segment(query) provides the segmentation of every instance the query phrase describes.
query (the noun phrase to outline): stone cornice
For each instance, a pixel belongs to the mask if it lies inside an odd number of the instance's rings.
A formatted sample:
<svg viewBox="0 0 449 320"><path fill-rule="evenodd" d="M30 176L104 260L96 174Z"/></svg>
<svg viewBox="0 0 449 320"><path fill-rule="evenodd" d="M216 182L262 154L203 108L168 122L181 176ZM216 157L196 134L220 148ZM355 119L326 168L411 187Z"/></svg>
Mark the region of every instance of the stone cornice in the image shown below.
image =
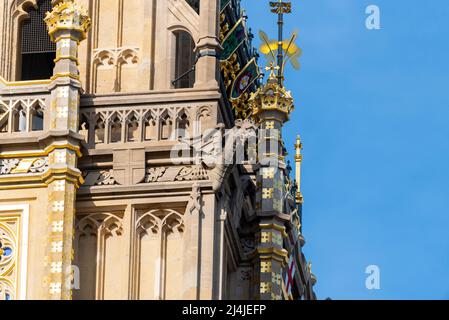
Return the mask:
<svg viewBox="0 0 449 320"><path fill-rule="evenodd" d="M124 105L147 104L151 104L175 102L194 102L198 104L203 101L215 101L220 99L221 95L219 91L215 90L185 89L178 89L176 90L170 90L152 91L136 93L121 93L100 95L98 94L87 94L81 95L81 107L99 106L106 105Z"/></svg>

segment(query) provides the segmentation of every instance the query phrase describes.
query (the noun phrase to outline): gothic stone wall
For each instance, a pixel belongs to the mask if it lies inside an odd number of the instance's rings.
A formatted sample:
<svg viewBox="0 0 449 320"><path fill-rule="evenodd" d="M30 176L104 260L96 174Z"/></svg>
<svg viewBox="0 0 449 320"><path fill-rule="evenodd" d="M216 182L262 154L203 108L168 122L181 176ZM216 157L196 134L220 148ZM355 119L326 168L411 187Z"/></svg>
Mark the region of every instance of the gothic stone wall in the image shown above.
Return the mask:
<svg viewBox="0 0 449 320"><path fill-rule="evenodd" d="M88 8L92 21L92 28L87 40L81 43L79 58L80 73L84 88L87 93L137 92L155 89L168 89L172 87L171 82L174 78L174 56L175 52L173 32L179 30L187 31L192 37L195 43L198 41L199 23L199 15L183 0L79 0L78 2ZM10 81L18 80L18 70L20 34L19 30L20 22L27 18L27 10L36 4L37 0L3 0L0 7L0 75Z"/></svg>

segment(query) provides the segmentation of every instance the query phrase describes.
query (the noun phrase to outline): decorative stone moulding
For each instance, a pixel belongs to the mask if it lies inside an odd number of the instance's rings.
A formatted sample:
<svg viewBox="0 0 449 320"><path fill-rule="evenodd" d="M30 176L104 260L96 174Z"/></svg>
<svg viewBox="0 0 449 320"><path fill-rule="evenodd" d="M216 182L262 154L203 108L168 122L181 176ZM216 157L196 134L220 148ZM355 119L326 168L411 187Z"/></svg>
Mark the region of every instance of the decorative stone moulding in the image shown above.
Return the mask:
<svg viewBox="0 0 449 320"><path fill-rule="evenodd" d="M70 30L78 32L80 41L86 39L88 31L91 25L91 20L86 9L73 0L68 0L68 1L57 3L51 12L47 12L46 16L44 20L46 22L51 39L54 41L56 40L55 34L61 30Z"/></svg>
<svg viewBox="0 0 449 320"><path fill-rule="evenodd" d="M12 174L17 174L38 173L42 173L48 170L49 166L48 161L48 157L44 158L27 158L21 159L17 158L7 159L0 159L0 176Z"/></svg>

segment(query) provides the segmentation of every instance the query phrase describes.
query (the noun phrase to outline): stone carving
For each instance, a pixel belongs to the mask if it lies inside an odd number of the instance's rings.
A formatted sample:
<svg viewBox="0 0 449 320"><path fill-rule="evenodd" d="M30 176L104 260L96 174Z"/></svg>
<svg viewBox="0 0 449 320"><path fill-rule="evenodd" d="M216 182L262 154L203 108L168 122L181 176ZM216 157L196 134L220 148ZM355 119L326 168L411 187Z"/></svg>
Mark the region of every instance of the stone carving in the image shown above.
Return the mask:
<svg viewBox="0 0 449 320"><path fill-rule="evenodd" d="M98 180L96 181L96 185L113 185L116 183L113 176L113 171L112 169L110 170L101 171Z"/></svg>
<svg viewBox="0 0 449 320"><path fill-rule="evenodd" d="M120 142L139 142L165 140L176 141L182 131L188 137L205 121L212 116L209 106L182 105L184 106L146 106L106 107L82 108L80 117L81 121L79 130L85 137L87 132L86 140L90 145L99 144L108 144ZM122 135L121 128L125 129L125 136ZM105 137L109 137L109 141L105 141ZM128 134L135 131L135 135Z"/></svg>
<svg viewBox="0 0 449 320"><path fill-rule="evenodd" d="M139 62L139 53L140 49L136 47L124 47L122 48L116 48L98 49L94 50L94 54L93 58L94 64L104 67L112 67L120 65L137 65Z"/></svg>
<svg viewBox="0 0 449 320"><path fill-rule="evenodd" d="M200 166L187 166L185 167L151 167L146 169L144 183L166 182L183 181L192 181L207 180L209 179L207 170ZM109 186L118 184L115 178L113 169L106 170L97 170L87 171L84 175L85 182L83 186Z"/></svg>
<svg viewBox="0 0 449 320"><path fill-rule="evenodd" d="M109 213L94 213L86 216L81 217L76 223L77 235L78 238L84 235L107 236L117 236L123 234L123 222L122 218L117 215ZM104 248L97 248L97 250L104 250Z"/></svg>
<svg viewBox="0 0 449 320"><path fill-rule="evenodd" d="M15 263L16 249L16 245L14 240L14 236L10 228L6 224L0 223L0 276L4 276L9 269L11 265Z"/></svg>
<svg viewBox="0 0 449 320"><path fill-rule="evenodd" d="M198 183L194 183L192 189L192 191L190 195L190 199L187 206L186 211L187 212L193 215L195 215L201 212L201 202L200 204L201 191L198 185Z"/></svg>
<svg viewBox="0 0 449 320"><path fill-rule="evenodd" d="M250 238L241 238L240 241L241 248L244 254L247 255L249 254L255 250L255 243L254 239Z"/></svg>
<svg viewBox="0 0 449 320"><path fill-rule="evenodd" d="M14 297L14 292L15 290L11 283L5 279L4 280L1 276L0 278L0 301L11 300L12 300L16 297Z"/></svg>
<svg viewBox="0 0 449 320"><path fill-rule="evenodd" d="M200 165L193 165L195 166L175 167L155 167L147 168L146 170L145 183L163 182L184 181L193 181L208 180L209 178L207 170Z"/></svg>
<svg viewBox="0 0 449 320"><path fill-rule="evenodd" d="M44 20L47 26L50 36L54 42L54 33L59 30L66 29L70 29L78 31L81 35L81 39L83 40L87 37L87 33L91 25L91 20L87 11L84 7L75 2L61 2L54 6L52 11L47 13Z"/></svg>
<svg viewBox="0 0 449 320"><path fill-rule="evenodd" d="M252 270L250 269L243 269L241 270L240 271L240 280L244 281L247 280L251 280L252 276Z"/></svg>
<svg viewBox="0 0 449 320"><path fill-rule="evenodd" d="M207 170L205 170L202 166L198 165L197 166L187 167L183 167L179 173L175 180L180 181L186 181L207 180L208 178Z"/></svg>
<svg viewBox="0 0 449 320"><path fill-rule="evenodd" d="M14 99L4 100L0 100L0 133L13 133L18 132L22 133L36 131L41 131L41 129L34 128L34 130L32 125L28 125L21 126L20 123L32 123L34 115L40 114L44 118L45 102L46 97L42 96L39 98L34 99L26 98L18 98L14 95ZM22 118L22 121L18 120ZM11 119L12 123L9 123Z"/></svg>
<svg viewBox="0 0 449 320"><path fill-rule="evenodd" d="M0 300L13 300L15 297L15 282L14 278L18 255L16 251L17 251L17 244L15 239L16 235L15 235L13 230L16 225L12 225L12 220L10 223L6 222L0 222Z"/></svg>
<svg viewBox="0 0 449 320"><path fill-rule="evenodd" d="M116 180L114 178L114 174L113 169L108 169L110 170L106 170L88 171L84 176L85 181L84 185L87 186L108 186L117 184Z"/></svg>
<svg viewBox="0 0 449 320"><path fill-rule="evenodd" d="M20 159L0 159L0 175L3 175L10 174L12 170L16 168L18 165L20 161Z"/></svg>
<svg viewBox="0 0 449 320"><path fill-rule="evenodd" d="M156 235L165 230L172 233L176 233L183 232L184 228L184 220L181 214L173 210L169 209L165 209L161 210L157 209L153 209L140 215L136 222L135 226L136 230L139 235L146 234L150 234Z"/></svg>
<svg viewBox="0 0 449 320"><path fill-rule="evenodd" d="M161 178L164 174L166 170L166 168L164 167L155 167L151 168L147 168L146 172L145 181L146 183L157 182L159 178Z"/></svg>
<svg viewBox="0 0 449 320"><path fill-rule="evenodd" d="M46 171L49 167L48 158L41 158L43 159L38 159L35 161L33 163L30 169L29 168L29 172L34 173L42 173Z"/></svg>
<svg viewBox="0 0 449 320"><path fill-rule="evenodd" d="M18 174L35 173L42 173L46 171L49 167L48 158L26 159L19 159L15 158L13 159L0 159L0 175Z"/></svg>

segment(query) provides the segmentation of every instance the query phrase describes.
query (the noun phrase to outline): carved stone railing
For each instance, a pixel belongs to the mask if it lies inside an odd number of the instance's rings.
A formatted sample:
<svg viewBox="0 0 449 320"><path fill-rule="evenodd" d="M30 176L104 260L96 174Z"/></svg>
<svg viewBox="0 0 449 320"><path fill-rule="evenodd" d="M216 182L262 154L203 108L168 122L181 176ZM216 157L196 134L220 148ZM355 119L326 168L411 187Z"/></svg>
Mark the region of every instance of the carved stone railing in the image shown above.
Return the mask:
<svg viewBox="0 0 449 320"><path fill-rule="evenodd" d="M100 148L110 148L122 144L138 143L144 145L156 141L176 141L180 138L191 137L201 132L201 128L206 128L211 117L211 107L206 104L202 105L192 104L173 104L169 105L161 104L155 105L115 106L82 107L80 113L80 122L79 133L84 136L85 140L89 149Z"/></svg>
<svg viewBox="0 0 449 320"><path fill-rule="evenodd" d="M49 110L50 93L48 89L49 80L39 81L9 82L0 77L0 139L18 135L22 136L31 133L45 131L48 127L47 114Z"/></svg>

